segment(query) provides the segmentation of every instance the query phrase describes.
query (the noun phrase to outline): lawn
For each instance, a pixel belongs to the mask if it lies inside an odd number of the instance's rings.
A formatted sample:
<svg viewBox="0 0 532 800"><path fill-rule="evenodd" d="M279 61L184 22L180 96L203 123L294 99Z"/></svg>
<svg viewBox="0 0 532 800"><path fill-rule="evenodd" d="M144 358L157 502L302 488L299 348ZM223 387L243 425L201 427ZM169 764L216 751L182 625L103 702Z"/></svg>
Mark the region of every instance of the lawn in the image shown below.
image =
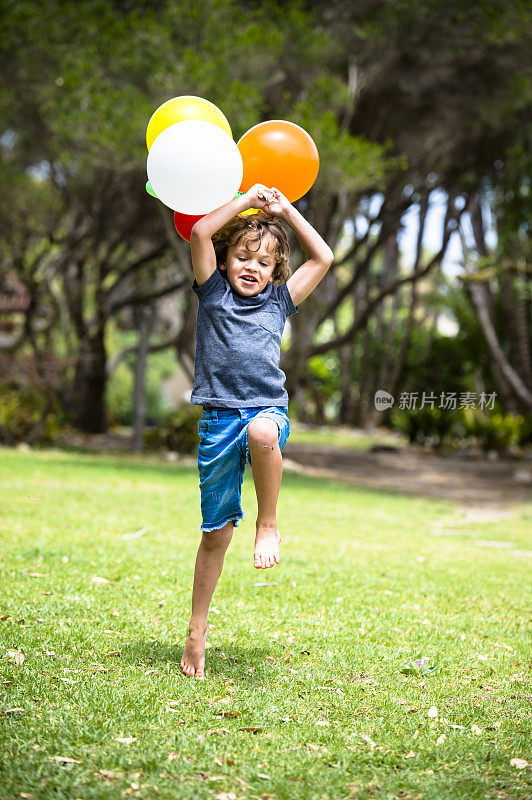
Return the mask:
<svg viewBox="0 0 532 800"><path fill-rule="evenodd" d="M259 572L252 565L256 502L249 466L243 484L244 519L235 532L211 609L205 682L183 677L179 666L189 615L192 577L200 524L198 475L194 468L145 457L0 449L1 623L2 647L0 771L0 799L214 798L222 800L245 798L332 798L514 799L530 797L530 686L526 684L529 641L531 503L516 508L513 517L498 522L464 524L464 514L453 504L285 473L278 508L282 564Z"/></svg>
<svg viewBox="0 0 532 800"><path fill-rule="evenodd" d="M290 443L295 444L313 444L328 447L338 447L357 450L368 450L374 446L390 446L396 448L402 448L408 445L407 437L395 431L390 431L383 428L367 433L360 429L351 428L347 426L312 426L291 420Z"/></svg>

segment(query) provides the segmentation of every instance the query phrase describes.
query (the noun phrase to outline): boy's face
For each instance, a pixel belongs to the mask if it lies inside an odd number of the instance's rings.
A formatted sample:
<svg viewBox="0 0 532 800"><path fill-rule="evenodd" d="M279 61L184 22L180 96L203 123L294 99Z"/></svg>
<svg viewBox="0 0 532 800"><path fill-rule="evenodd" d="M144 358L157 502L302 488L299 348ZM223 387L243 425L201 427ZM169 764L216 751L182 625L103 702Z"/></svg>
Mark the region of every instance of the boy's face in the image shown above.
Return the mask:
<svg viewBox="0 0 532 800"><path fill-rule="evenodd" d="M227 251L226 264L220 264L220 269L226 271L228 280L233 289L243 296L249 297L259 294L269 283L273 282L273 274L276 264L274 253L275 244L271 235L264 235L260 247L257 241L245 242L243 237L236 243L230 246ZM245 277L254 278L249 282Z"/></svg>

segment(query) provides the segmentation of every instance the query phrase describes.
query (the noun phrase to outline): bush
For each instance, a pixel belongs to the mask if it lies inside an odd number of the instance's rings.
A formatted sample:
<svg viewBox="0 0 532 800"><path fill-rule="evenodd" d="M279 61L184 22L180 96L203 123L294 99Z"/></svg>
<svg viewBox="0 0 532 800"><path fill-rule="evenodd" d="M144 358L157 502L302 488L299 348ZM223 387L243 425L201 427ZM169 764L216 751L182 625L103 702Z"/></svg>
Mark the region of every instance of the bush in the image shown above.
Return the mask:
<svg viewBox="0 0 532 800"><path fill-rule="evenodd" d="M478 445L485 451L506 452L512 445L523 446L532 441L532 416L526 417L505 413L499 410L488 411L477 408L461 408L457 410L434 408L427 407L413 410L393 409L391 413L391 423L393 427L408 436L410 442L424 445L431 444L437 447L448 446L453 447L470 444Z"/></svg>
<svg viewBox="0 0 532 800"><path fill-rule="evenodd" d="M144 446L148 449L164 449L186 454L191 454L196 452L199 440L197 426L202 413L201 406L187 403L183 403L176 410L166 414L158 425L145 431L144 436Z"/></svg>
<svg viewBox="0 0 532 800"><path fill-rule="evenodd" d="M411 410L393 409L390 416L392 427L407 435L411 443L424 444L432 444L439 448L450 442L459 414L456 410L443 409L436 407L424 406L423 408Z"/></svg>
<svg viewBox="0 0 532 800"><path fill-rule="evenodd" d="M527 434L524 417L520 415L506 414L499 411L495 411L488 413L477 408L461 409L461 425L466 437L472 438L485 451L493 450L499 452L505 451L512 445L524 444Z"/></svg>
<svg viewBox="0 0 532 800"><path fill-rule="evenodd" d="M11 383L0 385L0 442L11 446L19 442L38 443L52 443L68 421L67 417L57 401L53 398L45 395L32 387L21 387Z"/></svg>

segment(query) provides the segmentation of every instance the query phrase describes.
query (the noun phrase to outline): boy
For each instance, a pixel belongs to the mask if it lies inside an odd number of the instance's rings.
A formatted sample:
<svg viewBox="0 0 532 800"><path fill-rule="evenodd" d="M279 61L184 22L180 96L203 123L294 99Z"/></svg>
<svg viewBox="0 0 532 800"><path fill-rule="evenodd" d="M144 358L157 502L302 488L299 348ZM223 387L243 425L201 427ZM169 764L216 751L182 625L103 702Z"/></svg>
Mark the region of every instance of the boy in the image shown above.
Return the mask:
<svg viewBox="0 0 532 800"><path fill-rule="evenodd" d="M234 529L243 515L239 499L246 461L251 464L258 505L254 559L254 566L262 570L280 562L276 509L282 474L282 451L289 436L288 396L284 387L285 374L279 369L281 337L287 316L299 310L297 306L314 290L332 264L333 254L323 239L279 191L257 184L244 194L204 216L194 225L191 235L191 252L195 279L191 288L199 297L194 387L189 401L205 406L198 427L200 442L198 450L202 520L202 538L196 559L189 633L181 661L181 670L187 675L203 679L208 610ZM308 260L291 276L288 265L288 239L277 217L286 222L296 234ZM251 208L266 212L238 216Z"/></svg>

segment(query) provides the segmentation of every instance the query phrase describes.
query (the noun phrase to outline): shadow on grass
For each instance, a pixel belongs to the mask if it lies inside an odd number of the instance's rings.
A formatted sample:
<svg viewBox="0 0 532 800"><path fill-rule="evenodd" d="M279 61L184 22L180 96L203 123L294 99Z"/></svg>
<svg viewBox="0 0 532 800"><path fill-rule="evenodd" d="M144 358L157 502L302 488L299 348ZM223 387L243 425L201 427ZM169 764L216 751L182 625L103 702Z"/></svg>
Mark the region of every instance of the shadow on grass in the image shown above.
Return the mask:
<svg viewBox="0 0 532 800"><path fill-rule="evenodd" d="M269 653L265 647L247 646L234 643L229 643L223 647L217 646L210 647L206 651L206 678L211 679L219 678L225 680L232 678L235 682L247 685L258 684L271 679L271 672L266 670L266 657ZM154 669L169 664L181 672L180 665L184 644L170 646L161 642L153 642L146 640L137 640L126 644L120 648L120 660L136 666L145 666L149 669Z"/></svg>

